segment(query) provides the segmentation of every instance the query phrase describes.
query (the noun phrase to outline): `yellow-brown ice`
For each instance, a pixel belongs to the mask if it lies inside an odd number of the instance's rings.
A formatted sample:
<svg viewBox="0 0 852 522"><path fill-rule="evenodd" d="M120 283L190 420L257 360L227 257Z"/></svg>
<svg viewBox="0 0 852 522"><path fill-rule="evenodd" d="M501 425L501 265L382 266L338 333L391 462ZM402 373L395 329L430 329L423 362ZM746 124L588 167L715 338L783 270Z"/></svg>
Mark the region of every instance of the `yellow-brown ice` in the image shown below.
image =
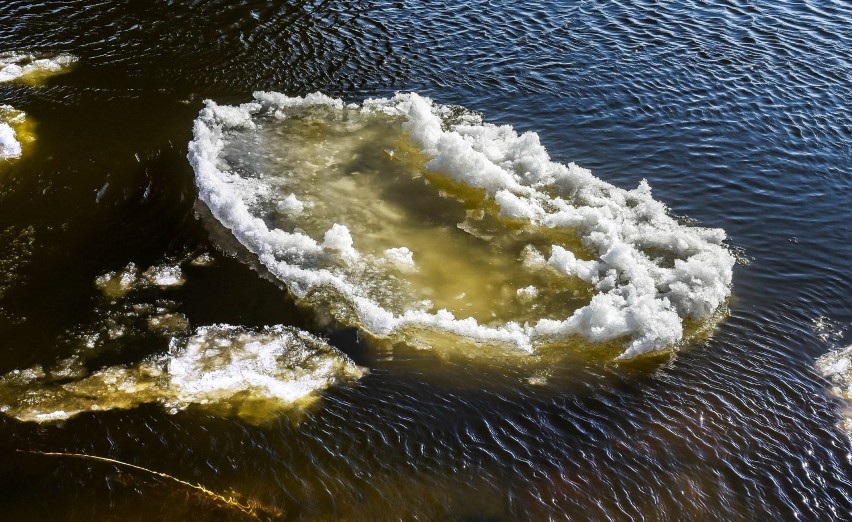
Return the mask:
<svg viewBox="0 0 852 522"><path fill-rule="evenodd" d="M83 412L131 408L148 403L160 404L171 414L195 405L223 414L234 414L260 421L295 405L302 405L317 398L319 392L335 384L357 380L364 373L349 358L317 337L293 328L277 326L256 330L226 325L201 327L186 339L174 338L167 354L152 357L136 365L107 367L88 374L78 359L69 359L48 370L37 367L15 371L0 377L0 412L23 421L48 422L66 419Z"/></svg>
<svg viewBox="0 0 852 522"><path fill-rule="evenodd" d="M47 78L67 72L79 59L75 56L67 53L51 54L14 51L0 53L0 82L6 82L17 81L33 85L37 85L44 82Z"/></svg>
<svg viewBox="0 0 852 522"><path fill-rule="evenodd" d="M623 358L667 348L683 340L685 323L711 322L729 295L733 257L723 244L722 230L685 226L672 219L644 181L632 191L616 188L575 165L552 162L534 133L517 134L511 127L490 125L468 110L444 106L412 93L353 105L319 94L296 99L275 93L255 93L255 101L234 107L209 102L196 121L189 155L201 199L220 223L299 299L379 338L408 341L449 336L461 343L513 346L529 353L552 342L621 343Z"/></svg>

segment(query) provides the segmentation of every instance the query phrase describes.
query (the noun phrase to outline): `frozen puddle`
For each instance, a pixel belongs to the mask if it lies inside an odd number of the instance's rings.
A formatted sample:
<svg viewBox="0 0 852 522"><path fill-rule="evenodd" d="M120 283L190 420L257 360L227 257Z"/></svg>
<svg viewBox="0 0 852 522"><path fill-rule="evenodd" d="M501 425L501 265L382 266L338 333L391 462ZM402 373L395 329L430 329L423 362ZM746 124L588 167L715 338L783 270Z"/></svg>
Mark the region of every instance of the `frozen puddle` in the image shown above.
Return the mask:
<svg viewBox="0 0 852 522"><path fill-rule="evenodd" d="M33 84L37 84L49 77L66 72L78 61L77 57L70 54L63 53L51 55L47 54L11 51L0 53L0 82L21 81Z"/></svg>
<svg viewBox="0 0 852 522"><path fill-rule="evenodd" d="M46 371L40 367L14 371L0 378L0 412L23 421L48 422L66 419L83 412L131 408L148 403L160 404L173 414L194 404L224 414L235 414L260 421L280 410L315 400L319 392L335 384L356 381L364 372L346 356L320 339L306 332L282 326L253 330L227 325L201 327L187 338L174 338L167 354L150 358L136 365L107 367L88 374L78 360L70 359Z"/></svg>
<svg viewBox="0 0 852 522"><path fill-rule="evenodd" d="M189 153L201 199L220 223L298 298L377 337L412 342L429 338L511 346L530 353L543 344L581 342L620 344L622 358L668 348L681 341L689 331L713 320L729 295L734 258L723 244L725 231L682 225L668 215L665 205L653 199L647 182L630 191L611 186L581 167L552 162L535 133L518 134L510 127L485 124L479 116L459 108L442 106L414 93L352 105L318 94L296 99L275 93L257 92L254 101L235 107L208 102L196 121Z"/></svg>

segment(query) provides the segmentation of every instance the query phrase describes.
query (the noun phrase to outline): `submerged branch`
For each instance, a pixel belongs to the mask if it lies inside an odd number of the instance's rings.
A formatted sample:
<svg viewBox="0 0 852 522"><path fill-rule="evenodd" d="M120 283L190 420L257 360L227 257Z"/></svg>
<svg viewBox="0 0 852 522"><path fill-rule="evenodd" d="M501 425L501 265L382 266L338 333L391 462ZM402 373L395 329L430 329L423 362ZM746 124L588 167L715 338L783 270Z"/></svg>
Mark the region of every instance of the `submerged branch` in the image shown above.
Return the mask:
<svg viewBox="0 0 852 522"><path fill-rule="evenodd" d="M227 497L210 490L200 484L194 484L165 473L153 470L140 466L110 458L80 453L52 452L46 452L30 450L16 450L21 453L52 457L65 457L106 463L142 472L162 478L185 487L193 489L199 492L206 498L218 505L231 509L235 509L246 515L258 520L271 520L283 518L283 512L277 509L261 505L254 501L242 503L235 497Z"/></svg>

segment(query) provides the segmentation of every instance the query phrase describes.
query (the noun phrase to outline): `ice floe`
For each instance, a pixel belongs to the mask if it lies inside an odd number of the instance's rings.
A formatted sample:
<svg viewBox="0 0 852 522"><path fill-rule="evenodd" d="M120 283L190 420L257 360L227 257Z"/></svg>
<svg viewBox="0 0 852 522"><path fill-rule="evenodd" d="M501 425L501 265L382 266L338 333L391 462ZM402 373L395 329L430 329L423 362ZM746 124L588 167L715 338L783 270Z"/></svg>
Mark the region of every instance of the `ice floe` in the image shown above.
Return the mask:
<svg viewBox="0 0 852 522"><path fill-rule="evenodd" d="M847 431L852 433L852 345L847 347L833 350L818 358L815 363L817 370L830 380L833 385L832 390L837 396L847 401L847 406L844 410L844 420L842 424Z"/></svg>
<svg viewBox="0 0 852 522"><path fill-rule="evenodd" d="M77 57L68 53L50 54L12 51L0 53L0 82L21 81L32 83L37 83L48 77L68 71L70 67L78 61Z"/></svg>
<svg viewBox="0 0 852 522"><path fill-rule="evenodd" d="M251 329L228 325L214 325L199 328L190 336L173 338L167 353L150 357L137 364L112 366L88 372L78 358L67 359L46 370L39 366L11 372L0 377L0 412L22 421L55 422L86 412L133 408L146 403L159 404L172 414L194 405L225 414L243 415L254 420L263 420L284 409L315 399L319 392L333 385L358 380L364 372L346 356L319 338L301 330L279 325L258 329Z"/></svg>
<svg viewBox="0 0 852 522"><path fill-rule="evenodd" d="M18 110L8 105L0 105L0 160L5 159L13 159L20 158L23 153L23 143L34 141L30 122L25 112Z"/></svg>
<svg viewBox="0 0 852 522"><path fill-rule="evenodd" d="M253 101L237 106L221 106L209 100L196 121L189 154L201 198L217 221L301 300L331 309L339 320L353 324L378 337L406 337L408 331L434 330L487 344L504 344L531 352L540 344L579 339L594 343L622 342L624 358L671 347L684 339L684 323L710 322L730 295L734 258L724 243L724 230L685 225L669 215L666 206L653 198L646 180L632 191L615 187L575 164L553 162L534 132L518 134L511 126L494 126L468 110L440 105L415 93L351 104L320 94L292 98L279 93L257 92Z"/></svg>

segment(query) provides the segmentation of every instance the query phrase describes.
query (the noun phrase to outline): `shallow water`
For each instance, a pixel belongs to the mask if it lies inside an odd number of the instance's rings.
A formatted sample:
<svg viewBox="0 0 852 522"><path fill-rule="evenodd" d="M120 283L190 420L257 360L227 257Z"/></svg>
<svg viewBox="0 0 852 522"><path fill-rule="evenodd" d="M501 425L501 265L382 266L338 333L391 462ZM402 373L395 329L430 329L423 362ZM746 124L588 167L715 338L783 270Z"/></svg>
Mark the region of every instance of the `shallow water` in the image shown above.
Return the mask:
<svg viewBox="0 0 852 522"><path fill-rule="evenodd" d="M0 167L0 372L55 364L78 352L82 340L98 334L98 349L84 362L92 372L167 352L169 334L146 326L152 312L181 314L192 328L224 323L253 328L285 323L320 334L370 372L355 385L331 388L310 408L260 424L194 407L173 415L157 405L82 414L59 424L25 423L0 415L0 506L10 519L240 517L176 487L104 464L16 453L21 449L90 453L133 463L282 509L292 518L577 519L847 519L852 517L852 445L840 425L844 409L813 365L818 355L850 344L852 279L848 267L852 213L852 41L849 2L670 4L643 2L605 8L591 2L449 2L158 2L144 8L129 2L8 2L0 6L0 49L74 54L80 59L68 73L28 83L0 82L0 102L26 112L34 138L20 158ZM487 365L463 355L372 342L297 303L243 258L228 256L227 237L205 225L186 154L193 121L206 97L221 103L245 103L256 89L300 95L319 90L351 101L408 90L482 113L488 121L537 132L555 161L576 162L617 187L635 188L644 177L672 212L724 230L748 262L735 267L729 315L710 336L669 357L618 364L585 356L528 361L497 357ZM96 278L132 263L142 270L165 263L182 264L184 285L147 287L114 304L96 285ZM192 263L206 253L211 262Z"/></svg>

